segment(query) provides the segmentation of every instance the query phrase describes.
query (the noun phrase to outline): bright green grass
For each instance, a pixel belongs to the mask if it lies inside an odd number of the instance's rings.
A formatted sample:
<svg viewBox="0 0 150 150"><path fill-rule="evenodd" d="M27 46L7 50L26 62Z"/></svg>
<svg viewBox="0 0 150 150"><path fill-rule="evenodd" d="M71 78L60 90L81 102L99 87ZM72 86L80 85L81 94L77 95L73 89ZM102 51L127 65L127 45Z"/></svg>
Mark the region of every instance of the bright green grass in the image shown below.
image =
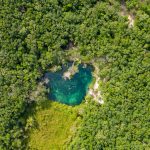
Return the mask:
<svg viewBox="0 0 150 150"><path fill-rule="evenodd" d="M37 128L33 129L30 134L29 145L30 149L43 150L61 150L69 138L73 133L73 131L76 127L77 120L77 113L78 109L82 106L78 106L74 107L65 105L55 102L50 101L46 101L41 109L38 110L35 116L35 118L37 122Z"/></svg>

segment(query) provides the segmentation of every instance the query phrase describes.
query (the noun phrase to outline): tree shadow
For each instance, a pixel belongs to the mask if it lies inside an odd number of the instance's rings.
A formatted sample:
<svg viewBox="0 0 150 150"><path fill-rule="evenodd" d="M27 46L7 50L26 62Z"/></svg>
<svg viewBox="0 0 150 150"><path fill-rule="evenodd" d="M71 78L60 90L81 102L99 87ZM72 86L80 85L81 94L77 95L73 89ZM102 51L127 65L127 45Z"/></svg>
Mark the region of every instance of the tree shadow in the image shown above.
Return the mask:
<svg viewBox="0 0 150 150"><path fill-rule="evenodd" d="M30 149L29 144L28 144L30 140L30 135L32 131L36 129L37 130L39 130L39 126L38 121L36 118L36 115L39 110L47 109L51 107L51 105L52 101L48 100L45 100L40 102L36 103L38 102L33 102L29 104L27 104L26 109L24 113L25 123L26 121L24 131L25 136L24 136L25 138L23 142L26 147L26 149Z"/></svg>

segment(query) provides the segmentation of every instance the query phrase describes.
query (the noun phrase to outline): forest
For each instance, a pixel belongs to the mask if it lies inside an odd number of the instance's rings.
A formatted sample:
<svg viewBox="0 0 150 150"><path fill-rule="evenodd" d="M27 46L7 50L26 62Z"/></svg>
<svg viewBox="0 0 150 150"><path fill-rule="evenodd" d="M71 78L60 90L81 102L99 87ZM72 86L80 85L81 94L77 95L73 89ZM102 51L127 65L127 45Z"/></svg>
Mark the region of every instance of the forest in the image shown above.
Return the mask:
<svg viewBox="0 0 150 150"><path fill-rule="evenodd" d="M47 69L67 63L70 58L76 59L80 62L86 62L90 63L94 62L99 69L98 75L100 79L99 84L99 89L104 100L104 105L97 104L90 96L85 99L89 102L81 104L84 110L80 116L74 114L77 110L73 107L71 110L70 106L54 106L60 110L63 109L63 113L68 112L66 119L72 115L71 121L78 117L77 128L74 133L70 134L70 139L59 147L54 147L50 149L83 150L150 150L150 0L52 0L1 0L0 3L0 150L33 149L29 144L29 138L36 125L34 119L30 117L39 111L35 108L41 107L42 103L48 103L47 91L44 85L40 87L38 94L33 94L37 89L38 85ZM41 148L37 145L36 149L41 150L47 149Z"/></svg>

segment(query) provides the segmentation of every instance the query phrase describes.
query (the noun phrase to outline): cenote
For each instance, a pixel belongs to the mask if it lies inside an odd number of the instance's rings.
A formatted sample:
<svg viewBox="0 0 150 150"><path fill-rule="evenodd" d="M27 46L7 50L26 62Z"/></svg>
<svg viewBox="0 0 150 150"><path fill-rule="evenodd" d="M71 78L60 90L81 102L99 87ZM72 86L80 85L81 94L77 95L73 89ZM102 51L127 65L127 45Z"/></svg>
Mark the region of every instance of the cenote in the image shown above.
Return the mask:
<svg viewBox="0 0 150 150"><path fill-rule="evenodd" d="M93 67L89 66L84 67L84 65L79 65L78 68L78 72L74 74L71 78L72 79L64 79L63 75L66 70L67 69L62 69L61 71L53 72L47 72L45 76L49 80L47 84L48 89L49 89L48 97L51 101L52 100L69 105L77 105L81 103L85 96L88 90L89 84L91 83L92 79L92 68Z"/></svg>

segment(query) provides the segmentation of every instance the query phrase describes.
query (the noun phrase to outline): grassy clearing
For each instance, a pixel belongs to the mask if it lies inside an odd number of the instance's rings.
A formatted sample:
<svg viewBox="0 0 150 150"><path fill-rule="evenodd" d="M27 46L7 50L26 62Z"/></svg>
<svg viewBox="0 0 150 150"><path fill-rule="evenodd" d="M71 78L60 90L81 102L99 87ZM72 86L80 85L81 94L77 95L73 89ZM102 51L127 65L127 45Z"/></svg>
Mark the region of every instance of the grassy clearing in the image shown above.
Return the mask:
<svg viewBox="0 0 150 150"><path fill-rule="evenodd" d="M76 128L79 117L77 117L78 111L81 106L82 105L73 107L65 105L55 102L49 101L47 101L42 104L42 108L38 108L37 113L36 111L35 117L37 125L37 127L31 131L30 135L29 144L30 149L43 150L61 150L67 141L71 136Z"/></svg>

